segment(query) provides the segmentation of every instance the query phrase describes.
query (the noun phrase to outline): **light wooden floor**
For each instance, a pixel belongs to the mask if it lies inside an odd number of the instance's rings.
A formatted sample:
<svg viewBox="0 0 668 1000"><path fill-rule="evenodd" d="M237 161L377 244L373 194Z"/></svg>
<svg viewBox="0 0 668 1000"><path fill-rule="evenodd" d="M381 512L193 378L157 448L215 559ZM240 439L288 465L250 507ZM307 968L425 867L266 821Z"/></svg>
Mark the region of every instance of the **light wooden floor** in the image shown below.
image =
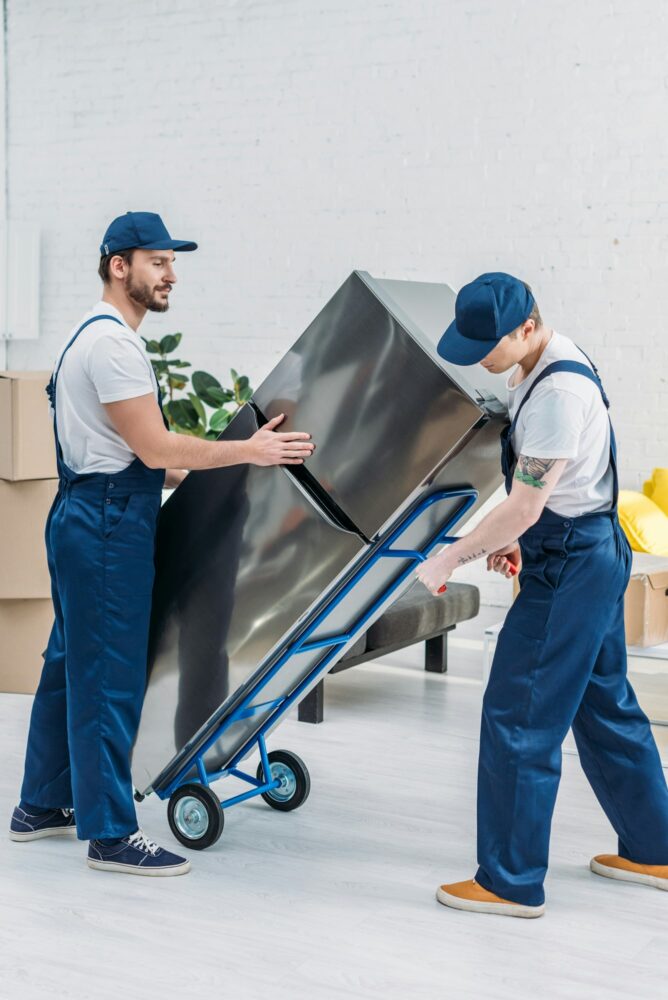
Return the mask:
<svg viewBox="0 0 668 1000"><path fill-rule="evenodd" d="M289 718L272 737L271 746L292 748L308 762L312 778L311 797L301 810L281 816L257 801L230 809L223 838L210 852L192 853L193 873L178 879L146 880L89 871L83 843L55 840L16 845L0 837L0 998L35 998L163 1000L220 997L244 1000L346 1000L350 998L520 998L656 998L667 995L668 893L609 882L591 875L586 867L591 854L615 849L615 840L573 756L566 754L553 831L547 915L537 922L452 912L434 902L437 883L471 876L475 870L474 825L476 752L481 687L476 678L480 655L467 630L452 648L452 672L447 678L422 673L417 649L400 665L366 665L330 678L324 725L306 727ZM20 778L30 698L0 695L0 744L5 762L0 778L0 813L8 820ZM173 847L163 804L151 797L140 808L140 821L150 835Z"/></svg>

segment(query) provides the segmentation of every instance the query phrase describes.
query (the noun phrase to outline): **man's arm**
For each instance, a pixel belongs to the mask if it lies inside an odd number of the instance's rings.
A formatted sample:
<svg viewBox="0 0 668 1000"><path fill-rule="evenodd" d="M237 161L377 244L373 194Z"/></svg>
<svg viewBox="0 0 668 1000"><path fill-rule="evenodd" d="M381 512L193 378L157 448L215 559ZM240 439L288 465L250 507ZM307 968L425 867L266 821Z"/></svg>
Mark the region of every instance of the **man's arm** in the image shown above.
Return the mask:
<svg viewBox="0 0 668 1000"><path fill-rule="evenodd" d="M436 555L430 558L418 568L416 575L432 593L436 594L457 567L509 548L533 524L538 520L567 463L567 459L542 459L520 454L510 495L487 515L474 530L456 542L448 545Z"/></svg>
<svg viewBox="0 0 668 1000"><path fill-rule="evenodd" d="M150 393L130 399L104 404L114 426L129 447L149 468L180 469L204 469L250 463L262 466L300 464L313 453L314 447L307 432L276 433L274 429L284 418L282 414L270 421L247 440L239 441L208 441L192 436L171 433L165 427L154 394Z"/></svg>

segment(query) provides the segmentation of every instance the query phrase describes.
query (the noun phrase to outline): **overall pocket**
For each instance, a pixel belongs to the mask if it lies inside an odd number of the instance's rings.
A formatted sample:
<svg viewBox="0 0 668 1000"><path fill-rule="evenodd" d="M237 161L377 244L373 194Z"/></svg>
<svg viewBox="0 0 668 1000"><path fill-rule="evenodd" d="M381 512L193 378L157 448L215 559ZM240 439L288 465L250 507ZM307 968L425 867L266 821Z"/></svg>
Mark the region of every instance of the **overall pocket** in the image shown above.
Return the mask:
<svg viewBox="0 0 668 1000"><path fill-rule="evenodd" d="M553 589L557 589L568 558L568 541L570 534L570 529L561 536L548 536L542 540L541 548L543 561L543 575L548 585Z"/></svg>
<svg viewBox="0 0 668 1000"><path fill-rule="evenodd" d="M103 513L104 535L107 540L114 535L125 518L131 507L136 494L133 493L124 495L111 495L106 497L103 503Z"/></svg>
<svg viewBox="0 0 668 1000"><path fill-rule="evenodd" d="M520 538L523 566L520 576L520 592L511 607L506 618L506 627L526 639L542 640L546 637L552 615L553 607L560 581L565 568L568 554L567 542L571 532L571 528L545 534L530 530Z"/></svg>

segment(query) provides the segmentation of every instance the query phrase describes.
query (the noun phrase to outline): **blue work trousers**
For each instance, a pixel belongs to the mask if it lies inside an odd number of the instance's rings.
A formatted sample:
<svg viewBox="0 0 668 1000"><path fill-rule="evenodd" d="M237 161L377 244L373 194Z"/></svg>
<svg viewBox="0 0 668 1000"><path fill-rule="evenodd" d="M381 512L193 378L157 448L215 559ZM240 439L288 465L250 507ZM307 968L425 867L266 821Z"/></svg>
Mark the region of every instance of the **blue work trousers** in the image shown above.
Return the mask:
<svg viewBox="0 0 668 1000"><path fill-rule="evenodd" d="M567 518L546 509L539 521L519 539L522 553L521 589L501 631L483 704L478 784L478 883L507 900L538 906L544 901L543 884L547 868L551 821L560 778L562 741L572 726L582 766L599 801L619 838L618 854L637 863L668 865L668 788L650 726L628 681L624 625L624 594L630 573L631 552L614 511Z"/></svg>
<svg viewBox="0 0 668 1000"><path fill-rule="evenodd" d="M154 569L154 542L164 471L147 469L137 458L126 470L111 474L77 475L61 463L61 484L47 521L46 540L55 616L40 682L33 705L21 796L24 801L42 808L74 807L79 839L118 838L137 829L130 769L130 754L138 726L145 691L148 636Z"/></svg>

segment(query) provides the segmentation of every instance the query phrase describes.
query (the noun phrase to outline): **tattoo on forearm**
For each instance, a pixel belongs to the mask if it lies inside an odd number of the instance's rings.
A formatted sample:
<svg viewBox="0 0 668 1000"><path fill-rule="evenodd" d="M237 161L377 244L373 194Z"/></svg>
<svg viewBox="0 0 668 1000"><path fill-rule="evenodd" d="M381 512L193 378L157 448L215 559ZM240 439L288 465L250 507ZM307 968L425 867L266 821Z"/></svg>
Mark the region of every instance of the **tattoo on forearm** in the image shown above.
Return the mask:
<svg viewBox="0 0 668 1000"><path fill-rule="evenodd" d="M541 459L520 455L518 461L515 473L514 478L523 483L530 486L541 489L545 487L546 483L544 478L550 470L556 464L556 459Z"/></svg>
<svg viewBox="0 0 668 1000"><path fill-rule="evenodd" d="M478 559L487 554L487 550L483 548L478 552L473 553L468 556L463 556L458 558L458 564L463 565L471 561Z"/></svg>

